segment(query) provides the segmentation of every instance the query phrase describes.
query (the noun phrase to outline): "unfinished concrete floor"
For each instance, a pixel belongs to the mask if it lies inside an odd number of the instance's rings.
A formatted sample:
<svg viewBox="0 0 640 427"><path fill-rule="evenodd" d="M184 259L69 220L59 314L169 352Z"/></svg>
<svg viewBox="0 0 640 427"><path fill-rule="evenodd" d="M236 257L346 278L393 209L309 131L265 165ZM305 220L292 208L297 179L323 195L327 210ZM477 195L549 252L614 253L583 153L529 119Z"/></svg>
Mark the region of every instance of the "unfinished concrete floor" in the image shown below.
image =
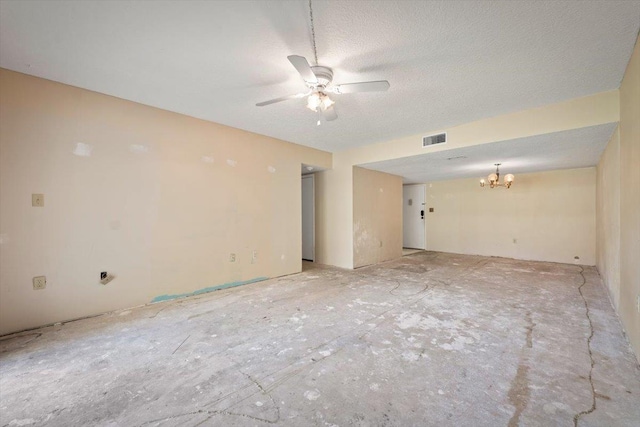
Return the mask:
<svg viewBox="0 0 640 427"><path fill-rule="evenodd" d="M319 267L291 276L32 331L0 341L0 425L105 426L255 426L270 424L289 426L572 426L576 417L580 426L640 426L640 373L595 268L578 266L428 252L422 252L390 262L353 271Z"/></svg>

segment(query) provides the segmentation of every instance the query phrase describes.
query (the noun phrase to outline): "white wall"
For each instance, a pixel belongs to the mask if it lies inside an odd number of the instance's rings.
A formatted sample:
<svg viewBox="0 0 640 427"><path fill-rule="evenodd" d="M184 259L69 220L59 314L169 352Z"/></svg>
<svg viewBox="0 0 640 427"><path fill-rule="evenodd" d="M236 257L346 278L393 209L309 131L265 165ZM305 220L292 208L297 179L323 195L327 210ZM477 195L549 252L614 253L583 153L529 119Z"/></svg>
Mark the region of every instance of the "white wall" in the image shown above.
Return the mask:
<svg viewBox="0 0 640 427"><path fill-rule="evenodd" d="M427 249L446 252L505 257L509 258L595 265L595 167L517 175L511 189L479 187L479 178L432 182L427 184L426 221ZM574 260L574 256L579 256L579 261ZM434 212L429 212L429 208L434 208Z"/></svg>
<svg viewBox="0 0 640 427"><path fill-rule="evenodd" d="M332 154L266 137L10 71L0 69L0 334L141 304L162 296L188 293L209 287L294 273L301 270L301 163L331 168ZM47 288L37 291L32 289L32 277L46 275ZM98 283L101 270L116 274L116 279L105 287ZM40 208L31 206L31 193L44 193L45 205ZM252 263L252 251L258 250L258 259ZM230 263L230 253L236 253L236 262Z"/></svg>

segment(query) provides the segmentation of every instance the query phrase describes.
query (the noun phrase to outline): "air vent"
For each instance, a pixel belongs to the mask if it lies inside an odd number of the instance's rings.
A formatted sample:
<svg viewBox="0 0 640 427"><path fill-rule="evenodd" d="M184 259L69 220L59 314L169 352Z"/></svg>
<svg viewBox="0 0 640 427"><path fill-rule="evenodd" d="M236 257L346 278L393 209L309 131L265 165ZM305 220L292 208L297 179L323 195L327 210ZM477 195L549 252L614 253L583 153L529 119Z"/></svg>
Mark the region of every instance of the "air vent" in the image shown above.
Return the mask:
<svg viewBox="0 0 640 427"><path fill-rule="evenodd" d="M443 134L440 134L428 136L423 137L422 143L423 147L425 147L433 145L446 143L446 133L441 133Z"/></svg>

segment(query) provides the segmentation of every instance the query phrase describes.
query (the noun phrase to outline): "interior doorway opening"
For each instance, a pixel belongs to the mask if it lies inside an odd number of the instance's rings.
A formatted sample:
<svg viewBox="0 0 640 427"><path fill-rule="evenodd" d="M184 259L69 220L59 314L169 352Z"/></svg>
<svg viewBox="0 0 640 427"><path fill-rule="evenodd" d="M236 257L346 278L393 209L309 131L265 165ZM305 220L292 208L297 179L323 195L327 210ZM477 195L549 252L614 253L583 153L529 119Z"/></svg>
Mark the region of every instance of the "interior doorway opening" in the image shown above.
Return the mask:
<svg viewBox="0 0 640 427"><path fill-rule="evenodd" d="M302 176L302 255L302 260L315 262L315 178L314 174L308 174Z"/></svg>

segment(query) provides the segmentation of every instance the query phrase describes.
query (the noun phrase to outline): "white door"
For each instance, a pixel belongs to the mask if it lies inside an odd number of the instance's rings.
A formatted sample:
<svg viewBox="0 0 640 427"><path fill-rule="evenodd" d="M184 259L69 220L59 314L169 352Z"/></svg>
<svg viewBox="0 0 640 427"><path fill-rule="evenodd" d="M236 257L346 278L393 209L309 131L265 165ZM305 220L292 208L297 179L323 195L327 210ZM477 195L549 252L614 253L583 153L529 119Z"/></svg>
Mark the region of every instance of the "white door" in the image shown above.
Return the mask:
<svg viewBox="0 0 640 427"><path fill-rule="evenodd" d="M315 257L315 244L314 240L315 236L314 187L314 175L306 175L302 177L302 259L310 261L314 261Z"/></svg>
<svg viewBox="0 0 640 427"><path fill-rule="evenodd" d="M426 185L422 184L408 185L403 186L403 247L407 248L426 249L425 241L426 237L425 228L425 205Z"/></svg>

